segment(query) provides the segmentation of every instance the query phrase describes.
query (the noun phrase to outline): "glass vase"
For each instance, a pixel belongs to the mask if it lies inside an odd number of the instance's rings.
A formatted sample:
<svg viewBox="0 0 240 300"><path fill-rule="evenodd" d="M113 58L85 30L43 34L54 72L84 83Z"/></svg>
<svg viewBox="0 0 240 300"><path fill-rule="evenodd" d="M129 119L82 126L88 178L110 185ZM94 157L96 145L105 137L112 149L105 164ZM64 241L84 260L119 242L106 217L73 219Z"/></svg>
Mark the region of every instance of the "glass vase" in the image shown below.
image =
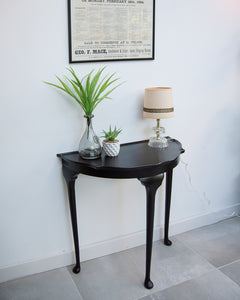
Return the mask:
<svg viewBox="0 0 240 300"><path fill-rule="evenodd" d="M95 115L83 115L86 119L86 128L84 133L80 141L79 146L79 152L80 156L84 159L96 159L100 157L101 155L101 145L99 139L96 135L93 129L92 124L92 119Z"/></svg>

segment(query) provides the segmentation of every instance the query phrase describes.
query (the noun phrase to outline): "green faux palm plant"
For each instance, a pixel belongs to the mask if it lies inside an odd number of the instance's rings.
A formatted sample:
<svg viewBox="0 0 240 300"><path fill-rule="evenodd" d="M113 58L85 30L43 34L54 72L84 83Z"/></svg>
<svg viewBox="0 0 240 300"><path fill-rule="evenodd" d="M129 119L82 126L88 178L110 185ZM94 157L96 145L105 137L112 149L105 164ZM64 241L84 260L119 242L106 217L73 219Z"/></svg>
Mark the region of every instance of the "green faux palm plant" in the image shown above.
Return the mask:
<svg viewBox="0 0 240 300"><path fill-rule="evenodd" d="M72 97L81 107L87 116L93 115L92 114L97 105L105 99L111 99L109 96L116 88L122 84L113 85L120 79L118 78L114 78L115 74L105 75L102 79L102 74L105 68L105 67L100 69L94 74L94 69L88 74L81 79L78 78L72 67L66 69L72 74L72 78L65 76L67 83L65 82L57 76L56 77L61 85L56 84L44 81L45 83L55 87L63 91Z"/></svg>
<svg viewBox="0 0 240 300"><path fill-rule="evenodd" d="M72 67L66 69L71 73L71 77L64 76L65 81L56 76L60 84L61 85L43 81L47 84L57 88L61 90L71 96L81 107L85 113L85 117L87 120L87 124L86 129L80 141L79 148L79 152L81 157L85 159L92 159L99 158L101 154L101 144L92 127L93 112L96 107L100 103L105 99L111 99L109 96L116 88L123 83L116 84L119 78L115 78L115 73L108 75L103 76L103 72L105 67L100 69L96 72L93 70L81 79L79 79Z"/></svg>

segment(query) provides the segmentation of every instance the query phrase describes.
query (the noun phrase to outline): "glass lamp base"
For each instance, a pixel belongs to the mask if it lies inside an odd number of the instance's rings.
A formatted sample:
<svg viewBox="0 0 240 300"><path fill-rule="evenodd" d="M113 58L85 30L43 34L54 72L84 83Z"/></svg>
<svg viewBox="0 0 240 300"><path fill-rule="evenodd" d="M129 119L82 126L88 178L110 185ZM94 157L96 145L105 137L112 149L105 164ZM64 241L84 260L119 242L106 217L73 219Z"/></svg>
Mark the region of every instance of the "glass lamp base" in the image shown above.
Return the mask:
<svg viewBox="0 0 240 300"><path fill-rule="evenodd" d="M164 148L168 147L168 142L167 138L162 135L165 133L165 129L164 127L160 127L160 121L161 120L157 119L157 126L152 128L154 132L153 134L150 138L148 144L148 146L155 148Z"/></svg>
<svg viewBox="0 0 240 300"><path fill-rule="evenodd" d="M163 137L158 138L156 137L150 137L148 144L148 146L155 148L164 148L168 147L168 142L167 138Z"/></svg>

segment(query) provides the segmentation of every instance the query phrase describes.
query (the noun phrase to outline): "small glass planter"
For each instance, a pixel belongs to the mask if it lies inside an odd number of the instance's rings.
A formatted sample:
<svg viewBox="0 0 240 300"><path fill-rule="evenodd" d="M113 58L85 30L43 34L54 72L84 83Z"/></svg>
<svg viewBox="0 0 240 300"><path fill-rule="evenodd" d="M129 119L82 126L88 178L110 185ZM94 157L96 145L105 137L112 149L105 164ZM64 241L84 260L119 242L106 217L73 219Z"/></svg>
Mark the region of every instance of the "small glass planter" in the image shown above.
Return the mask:
<svg viewBox="0 0 240 300"><path fill-rule="evenodd" d="M92 119L95 115L84 115L84 118L85 116L87 122L85 131L80 141L79 146L79 152L80 156L84 159L96 159L100 157L101 155L101 150L102 150L100 142L93 129L92 124Z"/></svg>

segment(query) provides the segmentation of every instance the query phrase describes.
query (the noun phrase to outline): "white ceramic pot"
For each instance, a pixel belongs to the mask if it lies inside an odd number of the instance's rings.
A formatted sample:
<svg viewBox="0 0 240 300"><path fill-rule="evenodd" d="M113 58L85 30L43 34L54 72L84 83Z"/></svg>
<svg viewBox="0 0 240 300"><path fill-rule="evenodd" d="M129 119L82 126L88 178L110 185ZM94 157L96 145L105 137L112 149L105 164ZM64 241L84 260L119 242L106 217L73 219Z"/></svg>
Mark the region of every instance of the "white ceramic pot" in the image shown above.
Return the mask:
<svg viewBox="0 0 240 300"><path fill-rule="evenodd" d="M110 141L103 141L103 149L106 155L110 157L114 157L118 155L120 150L120 142L117 140L116 140L112 142Z"/></svg>

